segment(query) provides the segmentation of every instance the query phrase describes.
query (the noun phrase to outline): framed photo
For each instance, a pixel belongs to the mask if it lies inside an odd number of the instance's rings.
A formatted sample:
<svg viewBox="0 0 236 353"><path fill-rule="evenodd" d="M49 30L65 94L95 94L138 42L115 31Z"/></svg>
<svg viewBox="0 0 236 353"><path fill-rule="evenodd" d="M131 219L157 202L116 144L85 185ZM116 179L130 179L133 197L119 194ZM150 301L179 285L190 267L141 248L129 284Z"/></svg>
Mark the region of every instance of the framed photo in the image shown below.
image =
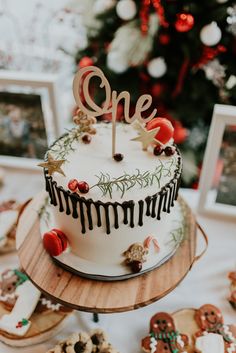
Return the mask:
<svg viewBox="0 0 236 353"><path fill-rule="evenodd" d="M213 116L207 144L200 181L200 195L198 209L199 213L205 213L218 216L223 216L236 219L236 106L220 105L216 104L214 108Z"/></svg>
<svg viewBox="0 0 236 353"><path fill-rule="evenodd" d="M60 109L58 99L57 77L54 75L47 75L2 71L0 69L0 165L16 167L38 169L37 165L43 158L48 146L60 135Z"/></svg>

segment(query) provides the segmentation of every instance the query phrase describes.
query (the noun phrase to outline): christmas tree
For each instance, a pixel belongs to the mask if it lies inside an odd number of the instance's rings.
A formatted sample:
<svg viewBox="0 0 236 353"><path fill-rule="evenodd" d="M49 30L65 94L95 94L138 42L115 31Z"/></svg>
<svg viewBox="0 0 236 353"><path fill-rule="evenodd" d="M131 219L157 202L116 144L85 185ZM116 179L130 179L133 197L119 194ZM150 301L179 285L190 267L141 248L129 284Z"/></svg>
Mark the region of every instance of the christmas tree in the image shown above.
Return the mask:
<svg viewBox="0 0 236 353"><path fill-rule="evenodd" d="M184 169L183 182L185 186L196 186L198 180L214 104L219 103L236 105L236 5L234 1L220 0L210 0L206 1L192 0L89 0L83 3L83 19L87 30L88 46L76 54L76 64L80 67L95 65L103 70L111 85L112 89L119 91L126 90L131 93L131 101L135 103L139 95L145 93L151 94L158 111L158 115L169 118L175 128L175 141L182 153L184 160ZM94 98L98 104L102 104L104 97L95 92ZM122 119L123 109L120 105L117 120ZM101 118L110 119L107 114Z"/></svg>

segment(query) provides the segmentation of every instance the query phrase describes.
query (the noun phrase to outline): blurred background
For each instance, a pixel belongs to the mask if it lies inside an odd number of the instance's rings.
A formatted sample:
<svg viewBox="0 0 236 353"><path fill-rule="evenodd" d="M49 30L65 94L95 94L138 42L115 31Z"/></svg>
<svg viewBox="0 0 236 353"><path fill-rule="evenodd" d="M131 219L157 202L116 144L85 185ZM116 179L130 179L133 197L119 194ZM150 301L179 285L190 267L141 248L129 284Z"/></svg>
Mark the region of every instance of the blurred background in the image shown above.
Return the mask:
<svg viewBox="0 0 236 353"><path fill-rule="evenodd" d="M113 89L119 91L126 90L130 92L133 106L140 94L147 93L152 94L159 116L169 118L175 128L175 141L181 150L184 160L183 186L197 188L214 104L219 103L236 105L236 2L228 0L138 0L92 0L80 1L52 0L48 1L24 0L0 0L0 68L9 71L58 74L60 85L60 101L62 105L62 125L67 125L71 118L75 109L71 86L74 73L79 68L94 64L103 70ZM104 98L99 91L93 93L96 102L102 105ZM123 109L121 104L118 108L118 121L123 119ZM107 114L100 119L111 119Z"/></svg>

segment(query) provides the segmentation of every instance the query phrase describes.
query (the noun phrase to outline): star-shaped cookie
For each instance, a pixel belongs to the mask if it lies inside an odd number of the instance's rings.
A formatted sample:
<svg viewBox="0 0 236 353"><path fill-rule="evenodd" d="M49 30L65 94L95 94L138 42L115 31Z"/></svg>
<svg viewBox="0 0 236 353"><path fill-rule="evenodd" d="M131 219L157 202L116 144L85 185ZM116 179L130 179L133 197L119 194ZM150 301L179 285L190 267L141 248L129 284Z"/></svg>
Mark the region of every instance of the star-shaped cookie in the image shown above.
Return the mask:
<svg viewBox="0 0 236 353"><path fill-rule="evenodd" d="M160 142L156 139L155 138L156 134L159 132L160 128L160 127L150 130L145 129L140 123L138 127L139 134L138 136L130 140L133 141L137 141L142 143L143 150L144 150L145 152L150 144ZM136 127L137 129L137 124Z"/></svg>
<svg viewBox="0 0 236 353"><path fill-rule="evenodd" d="M48 174L51 175L56 172L62 174L64 177L65 175L65 174L63 170L61 168L62 164L67 160L62 159L60 160L55 160L51 154L49 152L48 154L47 161L42 163L38 164L38 166L49 169L48 170Z"/></svg>

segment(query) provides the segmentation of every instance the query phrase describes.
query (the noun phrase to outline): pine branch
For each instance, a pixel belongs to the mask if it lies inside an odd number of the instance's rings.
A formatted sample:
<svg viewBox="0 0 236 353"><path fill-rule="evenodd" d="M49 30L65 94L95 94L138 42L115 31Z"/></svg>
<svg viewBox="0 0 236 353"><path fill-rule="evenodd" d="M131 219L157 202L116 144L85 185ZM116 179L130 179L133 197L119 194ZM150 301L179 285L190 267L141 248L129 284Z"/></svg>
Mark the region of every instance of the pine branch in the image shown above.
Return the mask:
<svg viewBox="0 0 236 353"><path fill-rule="evenodd" d="M160 188L160 181L163 175L164 176L170 175L173 162L166 168L161 161L160 164L153 172L147 171L142 172L138 169L135 170L138 171L134 174L125 173L119 177L115 178L111 178L110 174L106 173L100 172L100 175L96 175L99 181L90 188L98 187L101 191L103 196L109 195L112 199L112 193L114 189L121 192L121 199L127 191L131 189L137 185L141 188L146 188L144 187L152 186L155 182Z"/></svg>
<svg viewBox="0 0 236 353"><path fill-rule="evenodd" d="M73 143L76 141L78 141L81 135L81 132L77 129L79 128L75 128L71 130L70 130L65 136L57 140L55 144L52 146L50 150L53 154L56 159L65 159L65 158L70 152L74 152L75 150L74 146L73 148Z"/></svg>

